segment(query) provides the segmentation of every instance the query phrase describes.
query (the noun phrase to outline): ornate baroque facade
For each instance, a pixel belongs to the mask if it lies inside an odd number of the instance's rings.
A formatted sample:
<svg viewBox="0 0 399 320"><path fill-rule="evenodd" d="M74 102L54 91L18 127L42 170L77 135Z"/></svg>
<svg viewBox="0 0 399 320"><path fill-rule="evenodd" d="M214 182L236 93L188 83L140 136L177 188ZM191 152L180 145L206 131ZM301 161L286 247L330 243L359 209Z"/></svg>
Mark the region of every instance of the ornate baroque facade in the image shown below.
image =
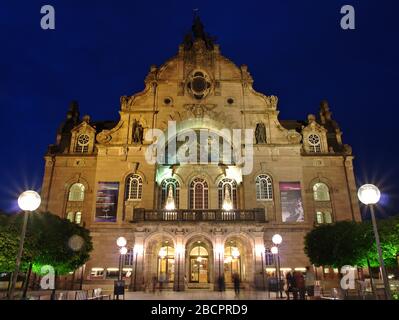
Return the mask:
<svg viewBox="0 0 399 320"><path fill-rule="evenodd" d="M353 158L350 146L342 144L342 131L333 119L327 102L321 102L318 116L309 115L306 121L278 120L278 97L265 95L253 90L253 80L246 65L238 66L221 54L219 47L204 30L200 21L196 18L191 33L186 36L176 55L159 67L152 66L145 80L145 90L134 95L121 97L119 122L94 122L88 116L80 117L77 103L72 103L66 119L59 129L56 144L50 146L45 158L46 163L42 192L44 209L83 225L91 230L94 244L94 251L84 270L85 286L112 284L117 272L119 255L116 240L120 235L127 238L129 251L124 260L124 275L130 285L141 291L155 276L177 290L200 287L212 289L219 275L224 275L227 283L231 282L231 274L238 273L246 287L261 286L268 272L274 269L273 256L268 252L273 234L280 233L284 239L279 248L281 267L285 270L292 268L303 268L309 264L303 249L304 235L316 224L345 220L360 220L352 162ZM200 155L202 149L210 149L212 145L219 146L229 129L253 129L253 169L245 175L235 156L214 158L198 163L182 163L167 155L165 161L153 164L146 160L146 155L153 141L149 135L151 128L159 129L173 137L192 129L198 134L204 131L209 134L205 143L196 143L194 148ZM229 148L243 152L248 143L235 143L227 138ZM167 121L177 121L176 133L172 134ZM178 150L184 147L184 139L177 143ZM168 151L171 141L162 142Z"/></svg>

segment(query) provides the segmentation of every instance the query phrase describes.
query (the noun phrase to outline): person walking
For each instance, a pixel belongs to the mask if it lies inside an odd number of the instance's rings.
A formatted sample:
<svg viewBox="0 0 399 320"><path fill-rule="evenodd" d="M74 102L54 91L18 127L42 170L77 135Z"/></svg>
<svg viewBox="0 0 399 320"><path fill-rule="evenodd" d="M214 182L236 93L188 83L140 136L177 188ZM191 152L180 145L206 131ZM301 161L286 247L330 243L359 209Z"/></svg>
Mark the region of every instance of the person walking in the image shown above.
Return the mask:
<svg viewBox="0 0 399 320"><path fill-rule="evenodd" d="M297 270L294 274L295 281L297 289L299 294L299 298L300 300L304 300L305 298L305 291L306 293L305 284L305 280L303 275L302 272L298 271Z"/></svg>
<svg viewBox="0 0 399 320"><path fill-rule="evenodd" d="M234 273L233 276L234 289L236 297L238 297L240 293L240 279L238 274L236 273Z"/></svg>
<svg viewBox="0 0 399 320"><path fill-rule="evenodd" d="M306 291L309 298L309 299L313 299L314 295L315 276L313 272L308 265L306 268L305 281Z"/></svg>
<svg viewBox="0 0 399 320"><path fill-rule="evenodd" d="M286 291L285 291L287 296L287 300L290 300L290 294L292 291L293 295L293 300L294 298L294 293L295 283L295 279L293 276L291 271L288 271L286 275Z"/></svg>

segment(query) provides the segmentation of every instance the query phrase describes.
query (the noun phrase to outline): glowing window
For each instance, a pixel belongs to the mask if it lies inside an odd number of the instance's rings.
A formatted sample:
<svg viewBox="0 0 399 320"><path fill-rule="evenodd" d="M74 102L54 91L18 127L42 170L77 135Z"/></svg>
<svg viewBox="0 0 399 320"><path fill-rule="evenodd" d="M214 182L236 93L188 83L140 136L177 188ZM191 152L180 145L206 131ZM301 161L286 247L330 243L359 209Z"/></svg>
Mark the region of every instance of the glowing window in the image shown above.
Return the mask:
<svg viewBox="0 0 399 320"><path fill-rule="evenodd" d="M329 189L327 185L323 183L315 183L313 187L313 196L315 201L330 201L330 196Z"/></svg>
<svg viewBox="0 0 399 320"><path fill-rule="evenodd" d="M84 199L85 188L83 184L79 183L75 183L70 187L68 200L71 201L83 201Z"/></svg>

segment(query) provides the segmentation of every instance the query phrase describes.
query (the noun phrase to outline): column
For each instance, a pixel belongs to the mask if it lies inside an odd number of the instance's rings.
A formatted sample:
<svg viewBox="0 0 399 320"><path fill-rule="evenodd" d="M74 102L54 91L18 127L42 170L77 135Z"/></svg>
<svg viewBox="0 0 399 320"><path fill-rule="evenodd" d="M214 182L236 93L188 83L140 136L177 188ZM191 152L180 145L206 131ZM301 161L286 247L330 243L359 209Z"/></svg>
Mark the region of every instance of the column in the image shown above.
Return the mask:
<svg viewBox="0 0 399 320"><path fill-rule="evenodd" d="M175 250L175 260L174 281L174 291L184 291L185 289L185 268L186 264L185 263L186 259L185 254L185 247L183 241L183 237L181 236L177 236Z"/></svg>
<svg viewBox="0 0 399 320"><path fill-rule="evenodd" d="M220 290L218 281L220 276L224 277L224 244L222 240L222 236L218 235L216 235L214 251L214 290L216 291Z"/></svg>
<svg viewBox="0 0 399 320"><path fill-rule="evenodd" d="M265 286L266 281L264 259L265 249L263 235L261 236L257 236L255 239L254 246L255 244L254 251L254 286L256 289L263 290Z"/></svg>
<svg viewBox="0 0 399 320"><path fill-rule="evenodd" d="M135 241L133 248L133 262L131 279L129 287L130 291L143 291L145 288L145 284L148 279L145 279L146 270L144 270L144 237L140 236L136 236Z"/></svg>

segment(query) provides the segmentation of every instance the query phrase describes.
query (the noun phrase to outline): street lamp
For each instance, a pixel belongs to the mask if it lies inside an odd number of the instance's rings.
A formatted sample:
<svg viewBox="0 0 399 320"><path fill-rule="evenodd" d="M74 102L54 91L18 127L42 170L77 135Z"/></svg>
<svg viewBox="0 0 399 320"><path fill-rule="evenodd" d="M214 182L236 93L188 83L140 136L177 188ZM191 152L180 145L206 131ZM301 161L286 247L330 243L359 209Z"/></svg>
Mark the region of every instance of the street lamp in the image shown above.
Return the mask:
<svg viewBox="0 0 399 320"><path fill-rule="evenodd" d="M15 270L13 274L12 281L9 293L9 298L13 299L17 278L19 273L24 244L29 214L29 212L32 212L39 208L41 203L41 199L40 195L36 192L32 190L29 190L24 192L19 196L18 201L19 208L24 211L24 218L21 233L18 254L17 256Z"/></svg>
<svg viewBox="0 0 399 320"><path fill-rule="evenodd" d="M127 243L127 241L125 237L119 237L116 242L118 247L125 247Z"/></svg>
<svg viewBox="0 0 399 320"><path fill-rule="evenodd" d="M272 236L272 241L274 244L276 246L271 248L271 252L276 255L277 255L277 267L278 285L278 290L280 293L280 298L282 298L281 281L280 262L279 251L278 247L282 242L283 240L281 235L280 234L276 234ZM275 253L272 252L274 251Z"/></svg>
<svg viewBox="0 0 399 320"><path fill-rule="evenodd" d="M380 200L381 194L379 190L375 185L369 184L365 184L360 187L358 191L358 197L361 202L370 208L371 215L374 234L379 258L380 268L384 284L385 293L387 300L392 300L391 293L388 278L383 258L378 230L374 210L374 206Z"/></svg>
<svg viewBox="0 0 399 320"><path fill-rule="evenodd" d="M136 283L137 271L137 267L138 255L143 253L143 245L137 244L135 244L133 250L134 255L135 259L134 277L134 282L133 291L136 291Z"/></svg>
<svg viewBox="0 0 399 320"><path fill-rule="evenodd" d="M117 245L119 248L119 254L120 252L119 259L119 272L118 279L119 281L122 280L122 256L123 256L127 253L127 249L126 246L127 242L126 238L122 237L118 237L116 241Z"/></svg>

